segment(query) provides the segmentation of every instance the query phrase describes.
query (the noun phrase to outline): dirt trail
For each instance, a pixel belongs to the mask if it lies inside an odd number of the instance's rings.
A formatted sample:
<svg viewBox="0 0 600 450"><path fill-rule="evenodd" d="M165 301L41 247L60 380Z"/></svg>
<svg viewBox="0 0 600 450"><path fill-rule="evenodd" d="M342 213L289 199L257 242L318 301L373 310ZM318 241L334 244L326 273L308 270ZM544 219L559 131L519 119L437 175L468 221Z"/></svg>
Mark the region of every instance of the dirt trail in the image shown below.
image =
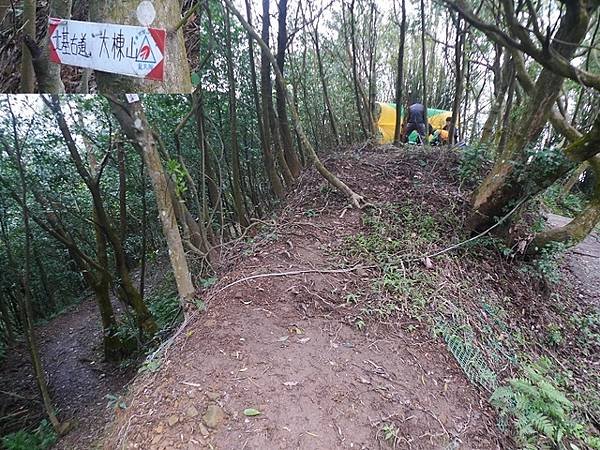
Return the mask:
<svg viewBox="0 0 600 450"><path fill-rule="evenodd" d="M76 418L74 430L58 443L57 448L88 448L97 438L103 426L110 418L110 413L107 409L106 395L119 392L132 375L103 362L101 344L101 328L98 318L97 306L92 298L88 298L43 326L36 328L36 334L54 403L58 408L61 419L70 420ZM3 381L2 404L27 399L37 399L38 395L30 364L29 354L25 345L21 342L9 356L0 369ZM43 418L42 407L26 401L21 405L12 404L9 409L30 417L30 421L34 423ZM11 392L11 397L6 396L5 392Z"/></svg>
<svg viewBox="0 0 600 450"><path fill-rule="evenodd" d="M346 261L335 252L344 238L361 230L361 213L344 209L345 201L330 191L319 177L309 173L270 227L266 224L262 233L235 251L215 287L202 294L208 309L187 327L164 357L160 372L137 378L130 391L126 410L117 410L115 419L105 434L103 428L116 413L107 407L106 394L118 394L131 376L101 362L101 337L95 302L91 298L36 330L55 403L61 406L61 418L78 417L77 428L60 441L56 448L67 449L116 448L170 449L179 448L280 449L389 448L395 438L397 448L430 449L484 449L507 448L504 439L498 436L495 416L487 405L487 398L470 384L443 343L417 322L369 324L363 332L350 323L348 301L352 294L373 281L374 274L367 267L336 273L318 273L313 270L343 267ZM393 183L407 177L388 168L395 156L372 154L335 162L335 171L372 201L402 201L404 193ZM23 414L39 414L29 419L35 424L42 416L24 344L0 366L0 405L17 402ZM568 253L565 263L578 284L579 295L597 301L600 290L600 240L597 232ZM308 269L300 275L260 277L223 289L228 283L257 274L271 274ZM549 223L555 227L570 219L549 214ZM261 415L249 418L242 412L247 408L259 409ZM388 440L384 438L386 424L395 436ZM422 174L409 175L418 185ZM444 169L435 163L431 171ZM164 272L156 270L157 280Z"/></svg>
<svg viewBox="0 0 600 450"><path fill-rule="evenodd" d="M580 295L586 295L600 307L600 233L593 232L577 246L567 252L565 259L565 266L572 274L575 280ZM547 222L549 226L554 227L563 226L570 222L571 218L565 217L547 212Z"/></svg>
<svg viewBox="0 0 600 450"><path fill-rule="evenodd" d="M361 228L361 214L344 208L345 202L335 194L324 195L314 188L308 194L296 193L278 217L276 225L245 252L253 255L233 262L235 267L219 279L219 283L203 295L208 309L189 325L163 359L161 371L138 379L130 391L128 409L112 425L103 448L186 449L210 448L225 449L282 449L391 448L394 438L384 439L385 425L393 425L397 448L426 449L501 449L494 416L477 390L470 384L444 345L415 322L411 332L378 323L361 332L345 318L348 295L373 278L368 269L362 268L341 273L307 273L291 276L272 276L245 281L226 288L229 283L254 275L304 270L339 268L345 262L333 251L345 237ZM360 190L374 200L390 198L391 184L369 183L370 173L364 170ZM251 418L243 414L246 408L254 408L262 414ZM321 179L317 178L305 184L321 185ZM335 168L340 172L349 161Z"/></svg>

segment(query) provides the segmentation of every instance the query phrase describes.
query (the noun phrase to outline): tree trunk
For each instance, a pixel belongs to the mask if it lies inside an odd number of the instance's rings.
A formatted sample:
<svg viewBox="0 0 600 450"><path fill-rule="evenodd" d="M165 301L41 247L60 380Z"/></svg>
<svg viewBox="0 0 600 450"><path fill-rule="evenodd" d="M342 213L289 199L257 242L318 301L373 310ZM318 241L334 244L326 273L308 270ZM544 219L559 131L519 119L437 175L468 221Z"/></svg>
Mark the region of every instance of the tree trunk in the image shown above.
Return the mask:
<svg viewBox="0 0 600 450"><path fill-rule="evenodd" d="M115 267L119 275L119 282L123 293L134 310L139 329L152 336L157 330L157 326L151 314L133 283L127 262L127 257L118 233L111 222L106 211L99 186L101 170L96 175L86 169L70 131L69 127L63 115L58 96L53 95L50 100L43 97L44 101L54 114L72 160L80 176L86 185L92 197L94 211L98 223L114 251ZM88 148L88 155L93 152Z"/></svg>
<svg viewBox="0 0 600 450"><path fill-rule="evenodd" d="M271 91L271 86L269 60L264 49L261 49L261 105L263 129L263 135L264 139L262 143L265 167L268 176L273 190L277 198L282 199L285 195L283 186L279 178L275 165L272 149L276 149L275 136L272 136L272 127L269 109L269 103L272 110ZM263 0L262 40L266 43L268 52L269 32L269 0ZM249 7L247 2L247 9Z"/></svg>
<svg viewBox="0 0 600 450"><path fill-rule="evenodd" d="M231 46L231 30L230 23L229 12L226 8L225 13L226 41L225 46L227 62L229 100L229 119L231 146L232 174L232 189L235 209L239 225L244 228L248 227L249 223L244 203L244 198L241 187L241 173L239 155L239 148L237 136L237 117L234 68Z"/></svg>
<svg viewBox="0 0 600 450"><path fill-rule="evenodd" d="M509 55L506 55L499 79L498 88L494 94L495 98L492 102L489 114L483 126L482 133L480 139L480 143L489 143L493 135L494 127L498 119L510 81L514 76L512 69L512 64Z"/></svg>
<svg viewBox="0 0 600 450"><path fill-rule="evenodd" d="M575 186L580 180L584 172L590 167L588 162L586 161L576 168L576 169L562 187L561 192L557 199L558 202L560 203L564 202L564 200L571 192Z"/></svg>
<svg viewBox="0 0 600 450"><path fill-rule="evenodd" d="M36 0L23 0L23 11L22 15L24 24L23 22L22 28L23 32L27 37L21 46L21 67L20 72L21 78L19 91L22 93L35 93L35 77L32 59L32 55L29 48L26 43L27 39L29 39L35 43L36 37Z"/></svg>
<svg viewBox="0 0 600 450"><path fill-rule="evenodd" d="M156 11L156 19L151 23L151 27L167 30L165 47L164 76L163 82L128 76L123 76L99 71L95 71L99 93L145 92L150 93L192 93L191 73L184 42L183 27L173 31L179 24L181 20L181 9L180 2L169 0L153 0L153 6ZM147 26L139 22L134 12L140 2L136 0L105 0L90 2L90 20L95 22L142 26Z"/></svg>
<svg viewBox="0 0 600 450"><path fill-rule="evenodd" d="M591 199L584 209L571 221L562 227L555 228L544 232L538 233L528 248L528 253L538 253L547 246L552 243L562 243L569 247L576 245L584 239L591 232L600 221L600 155L589 160L589 165L595 173L595 187Z"/></svg>
<svg viewBox="0 0 600 450"><path fill-rule="evenodd" d="M425 13L424 0L420 0L421 31L421 58L422 80L423 81L422 92L423 96L422 101L425 111L425 116L426 138L429 134L428 115L427 85L426 68L426 57L425 34ZM427 144L427 137L425 141Z"/></svg>
<svg viewBox="0 0 600 450"><path fill-rule="evenodd" d="M509 82L508 89L501 126L501 131L500 138L498 142L496 153L497 157L503 154L506 144L509 135L511 131L511 120L510 120L516 81L513 76Z"/></svg>
<svg viewBox="0 0 600 450"><path fill-rule="evenodd" d="M208 186L208 194L211 206L215 209L219 224L223 228L223 209L220 191L220 173L214 166L209 149L206 134L206 128L203 104L203 100L201 86L198 86L192 96L194 108L194 113L196 121L196 128L199 141L198 146L201 150L203 161L202 184L203 188L200 190L204 191L204 186ZM198 211L199 216L202 217L208 213L205 211Z"/></svg>
<svg viewBox="0 0 600 450"><path fill-rule="evenodd" d="M163 230L169 249L169 256L173 270L179 295L183 301L191 300L195 294L195 290L188 267L182 242L172 204L166 177L160 158L153 132L148 123L140 100L129 104L124 95L118 98L108 97L113 112L125 133L142 155L153 186Z"/></svg>
<svg viewBox="0 0 600 450"><path fill-rule="evenodd" d="M117 155L119 178L119 224L120 240L125 243L127 236L127 202L126 197L127 187L124 142L116 142L117 150Z"/></svg>
<svg viewBox="0 0 600 450"><path fill-rule="evenodd" d="M6 298L0 295L0 317L2 321L3 326L2 331L4 335L3 341L7 347L15 343L14 336L14 322L11 314L6 304L8 301Z"/></svg>
<svg viewBox="0 0 600 450"><path fill-rule="evenodd" d="M369 132L371 136L376 136L378 130L377 123L374 115L377 90L377 75L376 71L377 49L377 11L375 1L372 0L370 4L369 29L369 35L370 39L369 46L368 93L368 106Z"/></svg>
<svg viewBox="0 0 600 450"><path fill-rule="evenodd" d="M56 414L50 395L47 384L46 377L35 338L33 326L33 317L30 293L29 279L30 275L30 242L29 213L27 205L27 183L23 166L21 150L20 146L16 141L17 136L15 131L15 153L21 188L22 214L25 234L24 267L21 273L21 282L20 291L18 295L22 317L22 321L25 325L25 329L31 357L34 373L42 398L45 410L52 425L57 433L61 433L66 430L65 425L60 423ZM13 131L16 130L16 119L13 114Z"/></svg>
<svg viewBox="0 0 600 450"><path fill-rule="evenodd" d="M398 145L401 141L402 131L401 123L402 119L401 115L402 111L402 102L403 94L402 90L403 84L404 58L404 53L406 30L406 13L405 0L401 0L401 15L400 34L398 54L397 72L395 97L396 105L396 114L394 134L394 145Z"/></svg>
<svg viewBox="0 0 600 450"><path fill-rule="evenodd" d="M336 145L341 145L340 136L330 100L327 84L325 77L324 69L320 50L319 37L316 24L313 32L311 35L315 49L315 53L319 76L323 93L323 97L325 106ZM295 89L293 93L297 94Z"/></svg>
<svg viewBox="0 0 600 450"><path fill-rule="evenodd" d="M504 216L509 205L539 191L547 185L547 180L538 180L540 185L536 186L531 182L539 178L540 174L528 173L528 155L526 151L527 146L538 138L550 115L565 78L543 67L533 88L517 129L515 130L495 165L474 194L472 202L472 213L468 221L469 226L476 231L483 231L495 223L495 218ZM585 37L590 19L589 13L581 3L568 3L551 47L567 61L571 60L577 47ZM557 174L563 175L565 168L560 165L548 179L557 180ZM506 221L506 226L510 226L510 221Z"/></svg>
<svg viewBox="0 0 600 450"><path fill-rule="evenodd" d="M490 179L481 186L476 193L476 197L481 203L476 204L477 208L469 224L480 224L479 228L472 226L473 229L483 231L482 224L493 224L493 217L502 217L505 207L515 201L536 195L545 189L573 169L573 163L580 163L589 160L600 152L600 116L598 116L591 131L584 135L567 146L564 150L565 158L548 172L539 171L517 171L513 165L505 162L496 165L495 172L498 180ZM479 211L485 211L488 215L487 220L483 220L483 214ZM498 208L495 213L490 213L491 207Z"/></svg>
<svg viewBox="0 0 600 450"><path fill-rule="evenodd" d="M270 151L267 144L265 146L264 126L262 119L262 110L260 104L255 63L254 50L254 43L252 37L248 33L249 61L251 79L252 95L258 126L258 131L260 140L261 148L263 151L263 155L266 155L265 150ZM245 0L247 20L250 25L252 25L250 0ZM264 156L265 161L264 162L265 168L267 168L266 156ZM262 69L262 59L261 61L261 71Z"/></svg>
<svg viewBox="0 0 600 450"><path fill-rule="evenodd" d="M32 38L26 41L30 54L31 52L33 66L38 87L38 92L43 93L65 94L65 88L61 78L61 65L49 61L49 42L50 36L47 32L43 40L44 44L42 48L38 47L36 42ZM51 0L49 3L49 16L55 18L71 19L72 0Z"/></svg>
<svg viewBox="0 0 600 450"><path fill-rule="evenodd" d="M142 212L142 229L141 231L142 235L141 252L140 273L139 290L142 300L144 300L146 264L147 244L147 211L146 188L146 179L144 158L143 155L140 159L140 170L141 190L140 194L141 198Z"/></svg>
<svg viewBox="0 0 600 450"><path fill-rule="evenodd" d="M356 193L327 169L323 165L314 150L302 128L300 120L295 108L291 108L292 118L295 128L302 142L308 153L310 159L315 165L320 174L331 184L343 194L347 196L356 208L362 208L361 202L364 202L364 198ZM277 66L276 60L270 51L268 46L248 23L235 7L230 0L223 0L227 6L239 20L241 24L252 37L260 45L264 55L272 65L276 78L276 82L285 87L285 81ZM290 102L288 97L288 104Z"/></svg>
<svg viewBox="0 0 600 450"><path fill-rule="evenodd" d="M214 170L208 148L208 144L205 131L205 119L201 87L199 84L192 97L198 137L198 147L201 153L200 184L201 188L200 193L194 192L197 198L201 199L201 203L198 207L198 223L194 220L183 201L176 201L184 215L180 223L187 224L192 233L193 242L196 247L195 252L199 249L207 258L209 265L216 263L218 258L211 244L214 240L214 236L212 232L212 216L208 210L206 190L207 185L214 212L218 215L218 222L222 231L224 226L223 209L221 198L221 186L217 185L216 178L221 176L219 167ZM189 184L193 187L193 180Z"/></svg>
<svg viewBox="0 0 600 450"><path fill-rule="evenodd" d="M464 59L464 49L463 49L466 30L462 30L460 24L462 23L459 16L456 23L456 32L457 32L455 44L455 64L456 68L455 87L455 92L452 110L452 116L448 130L448 141L450 145L456 144L455 135L456 125L459 119L459 114L463 91L464 81L464 69L463 65Z"/></svg>
<svg viewBox="0 0 600 450"><path fill-rule="evenodd" d="M301 167L298 156L294 148L288 119L286 109L286 94L278 83L276 83L276 104L281 140L286 163L294 180L300 175ZM284 74L285 55L287 42L287 31L286 27L287 11L287 0L279 0L278 5L278 26L277 49L276 59L280 72ZM293 107L293 105L288 106Z"/></svg>
<svg viewBox="0 0 600 450"><path fill-rule="evenodd" d="M279 123L279 119L274 107L272 94L266 97L271 135L276 158L278 163L280 173L284 180L286 187L290 188L294 184L294 179L285 159L285 155L283 149L282 138L278 124ZM272 87L269 73L269 90L272 91Z"/></svg>
<svg viewBox="0 0 600 450"><path fill-rule="evenodd" d="M361 100L360 83L358 72L358 68L355 28L355 16L354 12L355 0L351 0L349 9L350 17L350 23L351 33L350 37L351 53L352 77L353 77L355 100L361 128L364 138L368 139L369 135L366 127L364 115L365 111Z"/></svg>
<svg viewBox="0 0 600 450"><path fill-rule="evenodd" d="M116 319L110 297L110 277L108 273L108 265L107 244L106 239L100 227L96 221L96 215L94 214L96 245L96 250L98 261L107 271L99 273L95 280L91 283L99 309L103 330L103 343L105 359L109 361L118 361L126 356L127 352L123 343L117 334L118 329Z"/></svg>
<svg viewBox="0 0 600 450"><path fill-rule="evenodd" d="M96 277L89 276L89 283L92 287L95 294L101 317L103 329L103 342L105 359L112 361L117 361L126 356L127 352L123 343L117 333L118 330L117 323L110 297L110 288L111 278L109 272L109 267L106 237L101 226L96 209L94 208L92 216L92 220L94 224L94 228L96 244L96 254L98 262L105 270L99 272ZM94 178L98 178L99 167L91 145L85 137L84 139L88 152L87 157L90 170L90 175ZM82 126L84 121L80 118Z"/></svg>
<svg viewBox="0 0 600 450"><path fill-rule="evenodd" d="M53 312L55 312L58 306L56 302L56 299L51 288L50 287L48 278L47 273L36 249L34 245L32 250L33 256L37 267L43 289L47 299L49 309Z"/></svg>

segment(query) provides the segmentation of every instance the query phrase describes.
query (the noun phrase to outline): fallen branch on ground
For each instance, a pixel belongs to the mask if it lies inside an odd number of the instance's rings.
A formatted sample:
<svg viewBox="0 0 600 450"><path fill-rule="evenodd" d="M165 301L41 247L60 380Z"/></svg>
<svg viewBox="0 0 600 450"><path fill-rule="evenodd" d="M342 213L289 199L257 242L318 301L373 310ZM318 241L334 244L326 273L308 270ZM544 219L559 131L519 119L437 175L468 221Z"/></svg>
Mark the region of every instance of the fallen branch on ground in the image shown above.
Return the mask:
<svg viewBox="0 0 600 450"><path fill-rule="evenodd" d="M228 284L211 295L210 298L214 298L218 294L231 287L242 282L254 279L272 277L291 276L309 273L345 273L360 269L376 268L376 265L364 266L359 264L350 268L344 269L308 269L286 272L278 272L274 273L258 274L242 278Z"/></svg>

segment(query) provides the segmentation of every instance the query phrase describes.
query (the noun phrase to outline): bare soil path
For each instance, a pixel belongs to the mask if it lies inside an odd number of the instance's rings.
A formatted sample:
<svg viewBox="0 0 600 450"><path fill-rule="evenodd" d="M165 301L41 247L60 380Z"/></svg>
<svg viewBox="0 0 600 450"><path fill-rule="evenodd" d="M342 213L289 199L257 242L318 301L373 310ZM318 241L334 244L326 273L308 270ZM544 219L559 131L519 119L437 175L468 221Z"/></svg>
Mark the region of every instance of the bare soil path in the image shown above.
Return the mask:
<svg viewBox="0 0 600 450"><path fill-rule="evenodd" d="M270 232L264 232L244 252L248 257L233 257L232 268L223 273L216 286L201 295L208 308L188 326L165 355L159 372L138 378L129 392L127 410L110 426L103 448L186 449L364 449L387 448L430 449L490 449L503 448L495 426L496 419L485 398L471 385L440 339L435 339L417 323L404 323L411 331L381 323L362 331L347 319L347 303L352 293L373 280L368 267L337 273L317 273L313 270L338 268L345 263L333 250L361 227L361 212L345 209L345 202L335 194L324 194L318 189L328 189L314 173L299 189L278 216ZM364 165L360 181L344 175L373 201L398 196L390 183L372 183L373 171ZM311 272L288 276L265 276L225 286L246 277L304 270ZM350 168L355 162L346 159L335 167L338 173ZM252 407L261 414L247 417L244 411ZM369 166L390 160L384 155L380 161L370 158Z"/></svg>
<svg viewBox="0 0 600 450"><path fill-rule="evenodd" d="M577 287L580 294L588 296L600 307L600 233L593 232L577 246L567 252L565 259L565 268L570 271L576 281ZM571 218L558 215L551 213L547 213L547 222L549 226L556 227L563 226L570 222Z"/></svg>
<svg viewBox="0 0 600 450"><path fill-rule="evenodd" d="M96 305L93 298L87 298L79 304L35 330L50 389L61 419L73 421L74 430L58 443L57 448L89 448L90 444L97 439L102 428L111 417L108 408L106 395L118 393L132 376L131 371L123 371L103 361L101 345L101 329ZM22 417L26 423L36 423L43 419L43 408L37 399L38 395L32 372L28 350L24 343L19 343L12 351L0 367L0 375L3 381L0 396L0 403L17 418Z"/></svg>
<svg viewBox="0 0 600 450"><path fill-rule="evenodd" d="M77 427L57 444L60 449L129 448L158 449L284 449L391 448L422 449L483 449L512 448L496 429L496 418L484 395L469 382L441 339L435 339L423 324L407 319L397 323L371 323L362 331L352 320L360 306L352 304L352 295L373 283L375 275L369 267L353 267L335 251L347 237L362 229L362 213L345 207L345 201L330 191L318 176L309 172L273 222L266 220L262 232L233 250L217 284L201 294L208 308L187 327L164 356L160 370L137 378L128 392L125 410L107 408L106 394L119 394L133 375L102 363L100 349L101 337L95 302L90 298L37 330L52 392L64 418L78 417ZM448 195L437 180L445 171L445 161L399 170L407 163L397 154L370 153L327 163L371 201L403 202L408 184L420 187L417 195L427 197L425 178L431 175L441 199ZM0 407L29 417L34 424L43 418L24 345L17 346L0 366ZM573 273L579 295L598 302L600 289L600 240L596 233L568 253L564 266ZM265 276L226 286L251 275L279 274L293 271L308 271L292 276ZM549 224L556 226L569 219L549 214ZM255 408L261 415L245 416L244 410ZM353 269L340 272L316 272L341 267ZM451 195L468 197L468 192L460 189Z"/></svg>

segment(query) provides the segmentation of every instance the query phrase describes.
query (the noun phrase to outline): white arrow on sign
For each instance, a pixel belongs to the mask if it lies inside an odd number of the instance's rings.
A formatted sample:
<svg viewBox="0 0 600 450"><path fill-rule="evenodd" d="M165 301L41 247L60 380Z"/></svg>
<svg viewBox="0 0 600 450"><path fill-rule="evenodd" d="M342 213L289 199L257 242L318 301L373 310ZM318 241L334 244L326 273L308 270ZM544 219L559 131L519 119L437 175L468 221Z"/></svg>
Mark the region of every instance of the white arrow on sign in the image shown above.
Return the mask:
<svg viewBox="0 0 600 450"><path fill-rule="evenodd" d="M89 68L101 71L163 81L166 31L159 29L135 26L77 21L53 18L49 18L50 48L50 60L57 63Z"/></svg>

